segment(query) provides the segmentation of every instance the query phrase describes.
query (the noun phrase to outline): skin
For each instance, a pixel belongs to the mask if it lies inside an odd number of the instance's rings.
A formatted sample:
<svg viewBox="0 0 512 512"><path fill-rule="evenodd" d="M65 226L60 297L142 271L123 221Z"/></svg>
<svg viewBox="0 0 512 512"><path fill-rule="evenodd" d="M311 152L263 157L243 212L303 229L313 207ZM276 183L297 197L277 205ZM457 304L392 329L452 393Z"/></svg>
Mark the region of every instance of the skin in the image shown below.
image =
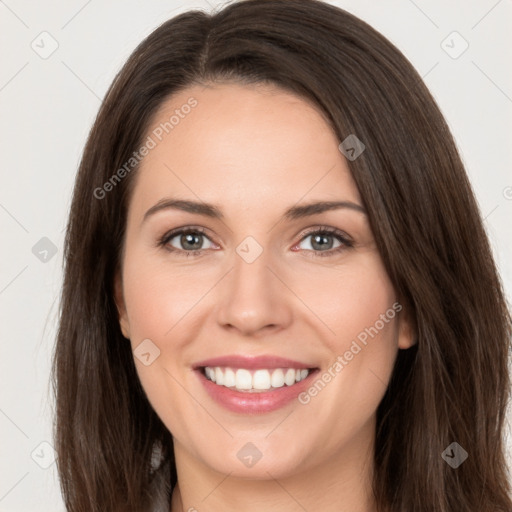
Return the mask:
<svg viewBox="0 0 512 512"><path fill-rule="evenodd" d="M178 477L172 500L172 511L288 511L311 510L365 512L376 510L371 495L376 409L385 392L398 350L411 347L414 337L404 309L387 323L306 406L296 400L274 412L252 415L229 412L210 398L191 367L201 359L230 354L258 355L271 354L305 362L325 372L366 327L370 327L398 300L376 247L366 214L346 207L291 221L281 217L287 208L315 201L347 201L363 205L337 138L320 112L308 102L276 86L224 84L192 86L169 99L156 114L148 134L192 96L199 104L142 160L129 206L122 270L116 278L116 294L121 328L134 349L147 338L160 349L160 356L147 367L135 357L137 372L151 404L173 436ZM173 209L163 209L143 220L145 212L161 200L169 197L217 204L225 216L222 220ZM178 254L188 248L178 234L169 244L177 251L173 253L156 242L171 229L188 226L205 228L202 254L188 257ZM313 237L308 234L323 226L337 228L349 236L354 245L334 254L340 243L336 237L328 238L330 254L312 245ZM264 249L261 255L250 264L238 255L235 248L249 235ZM256 465L247 468L236 455L247 442L253 443L263 455Z"/></svg>

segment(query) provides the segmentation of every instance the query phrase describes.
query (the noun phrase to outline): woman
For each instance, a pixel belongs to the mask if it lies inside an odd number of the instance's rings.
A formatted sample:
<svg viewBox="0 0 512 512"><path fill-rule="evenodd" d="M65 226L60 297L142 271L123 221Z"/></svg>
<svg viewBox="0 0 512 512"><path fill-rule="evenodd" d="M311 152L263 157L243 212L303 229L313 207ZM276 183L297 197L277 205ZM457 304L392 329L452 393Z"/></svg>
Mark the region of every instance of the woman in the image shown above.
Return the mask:
<svg viewBox="0 0 512 512"><path fill-rule="evenodd" d="M502 432L510 388L507 360L510 349L511 320L474 197L452 137L435 102L409 62L393 45L362 21L340 9L314 0L248 0L232 4L211 16L196 11L183 14L160 26L136 49L111 86L89 136L77 178L66 238L66 262L60 325L54 364L58 466L66 505L69 511L308 510L479 512L512 510Z"/></svg>

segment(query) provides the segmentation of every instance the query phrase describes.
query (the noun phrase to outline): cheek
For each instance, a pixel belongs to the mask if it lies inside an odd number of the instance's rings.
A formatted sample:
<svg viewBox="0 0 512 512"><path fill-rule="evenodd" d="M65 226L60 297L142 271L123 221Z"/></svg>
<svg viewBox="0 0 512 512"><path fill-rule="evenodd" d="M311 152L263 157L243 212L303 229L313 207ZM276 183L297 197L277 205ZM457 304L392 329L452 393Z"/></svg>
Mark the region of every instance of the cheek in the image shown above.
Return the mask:
<svg viewBox="0 0 512 512"><path fill-rule="evenodd" d="M362 341L369 336L367 329L373 331L372 327L376 326L380 338L394 338L392 326L395 315L393 305L396 301L394 289L378 256L372 253L359 257L357 260L335 270L320 268L306 281L298 281L296 289L300 291L300 296L309 308L328 330L321 329L326 334L323 338L334 353L339 354L350 348L351 341L359 337Z"/></svg>
<svg viewBox="0 0 512 512"><path fill-rule="evenodd" d="M169 267L149 257L133 248L124 261L123 274L123 288L130 330L130 338L138 377L149 401L156 412L171 431L183 435L186 430L181 420L181 416L194 419L197 414L197 405L182 388L179 383L184 383L183 374L176 371L177 360L187 340L193 333L187 331L187 315L200 296L200 284L184 272L169 271ZM152 359L154 354L158 354L147 366L142 360L136 354L143 351L137 348L150 339L149 350ZM172 414L176 411L183 411L180 415ZM197 422L204 421L204 418L198 418Z"/></svg>
<svg viewBox="0 0 512 512"><path fill-rule="evenodd" d="M369 256L356 266L348 267L333 275L319 273L309 286L303 286L301 292L308 304L328 329L321 329L325 334L320 338L330 355L327 370L318 377L326 384L318 383L310 396L304 396L304 402L309 401L319 418L327 419L329 409L336 410L343 406L344 411L343 418L358 418L362 421L373 413L385 391L391 375L398 348L398 316L401 306L397 301L393 286L379 260L373 256ZM318 292L320 286L323 292Z"/></svg>
<svg viewBox="0 0 512 512"><path fill-rule="evenodd" d="M180 270L175 268L170 268L164 259L151 258L139 253L134 248L129 257L125 258L123 273L123 288L132 341L148 338L158 340L166 338L174 328L187 314L211 286L207 277L203 278L195 273L191 274L189 269Z"/></svg>

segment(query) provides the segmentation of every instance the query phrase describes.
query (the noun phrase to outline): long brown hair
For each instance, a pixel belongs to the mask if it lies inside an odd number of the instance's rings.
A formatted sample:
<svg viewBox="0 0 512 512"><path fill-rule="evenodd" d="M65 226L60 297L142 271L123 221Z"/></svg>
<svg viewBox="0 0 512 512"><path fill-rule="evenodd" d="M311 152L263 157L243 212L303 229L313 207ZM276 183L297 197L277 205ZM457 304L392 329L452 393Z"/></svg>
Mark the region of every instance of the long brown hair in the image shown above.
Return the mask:
<svg viewBox="0 0 512 512"><path fill-rule="evenodd" d="M68 512L148 511L151 485L163 467L169 468L170 489L177 483L171 435L151 407L137 377L130 345L121 335L113 291L113 278L120 264L128 202L137 167L107 188L103 187L142 144L153 114L170 95L191 85L210 82L273 83L314 103L325 115L340 141L353 133L367 146L362 156L348 163L361 195L383 261L398 295L403 297L416 326L417 344L408 350L400 350L388 389L378 408L373 489L380 510L450 512L508 512L512 511L503 437L506 408L511 388L507 365L511 347L511 319L475 198L453 139L439 109L417 72L399 50L367 24L341 9L316 0L245 0L230 5L211 15L197 11L186 12L164 23L137 47L110 87L88 138L76 180L65 243L65 273L53 373L56 398L55 442L61 485ZM468 452L468 458L455 470L440 455L454 441ZM161 447L162 465L152 465L155 447Z"/></svg>

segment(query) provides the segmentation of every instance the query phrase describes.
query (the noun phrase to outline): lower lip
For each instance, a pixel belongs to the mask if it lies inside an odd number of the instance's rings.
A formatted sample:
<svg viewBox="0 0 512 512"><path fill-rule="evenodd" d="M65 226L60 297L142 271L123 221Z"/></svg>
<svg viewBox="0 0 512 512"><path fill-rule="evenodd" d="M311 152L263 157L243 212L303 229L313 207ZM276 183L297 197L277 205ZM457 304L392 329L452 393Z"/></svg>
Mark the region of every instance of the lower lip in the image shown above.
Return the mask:
<svg viewBox="0 0 512 512"><path fill-rule="evenodd" d="M257 414L270 412L282 408L298 397L299 394L307 389L310 384L310 379L317 371L316 369L310 371L307 377L291 386L285 385L272 391L260 392L243 392L234 390L221 385L218 385L207 379L201 370L195 370L201 382L211 397L219 404L229 410L234 412L248 414Z"/></svg>

